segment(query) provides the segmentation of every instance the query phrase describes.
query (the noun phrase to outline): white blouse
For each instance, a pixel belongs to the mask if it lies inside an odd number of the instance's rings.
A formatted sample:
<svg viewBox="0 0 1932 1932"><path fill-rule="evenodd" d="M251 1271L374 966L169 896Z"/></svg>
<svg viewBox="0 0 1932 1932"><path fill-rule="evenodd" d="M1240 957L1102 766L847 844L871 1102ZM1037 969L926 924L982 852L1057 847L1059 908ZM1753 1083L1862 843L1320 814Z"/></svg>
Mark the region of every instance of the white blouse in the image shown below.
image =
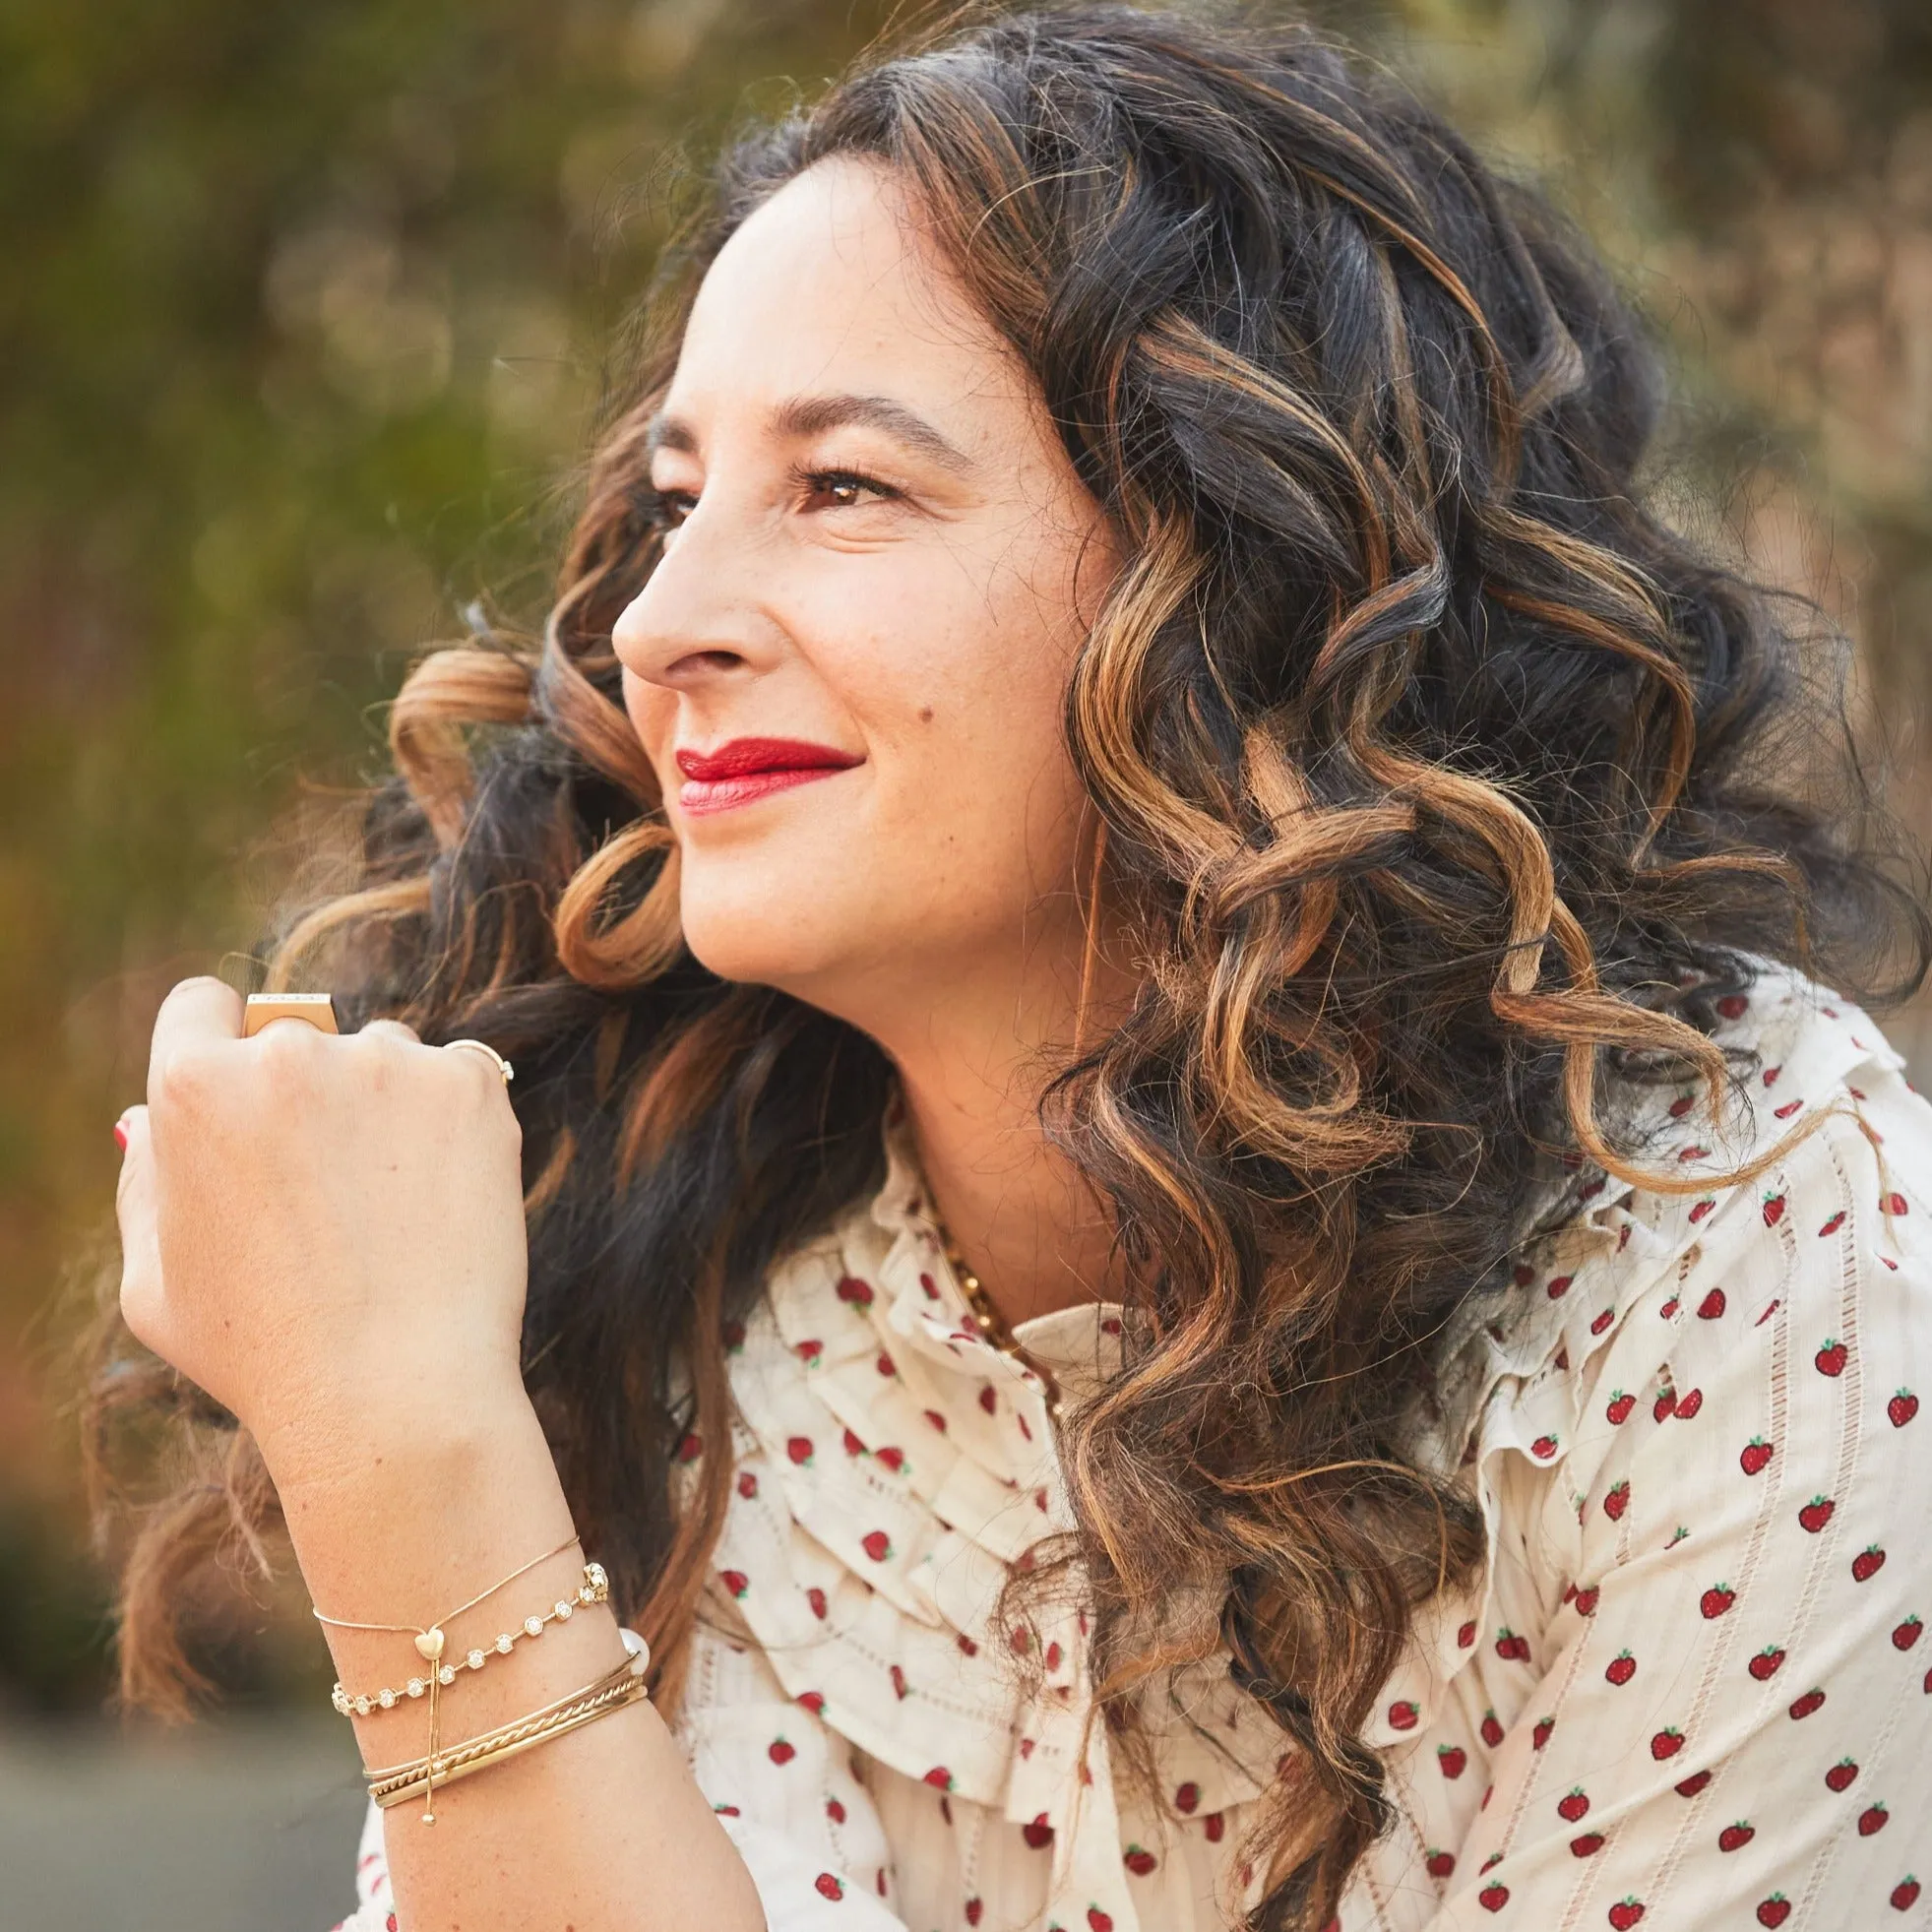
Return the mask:
<svg viewBox="0 0 1932 1932"><path fill-rule="evenodd" d="M1747 997L1725 1002L1719 1044L1747 1050L1737 1121L1722 1140L1688 1092L1655 1096L1649 1161L1714 1177L1708 1193L1672 1197L1595 1177L1579 1215L1525 1255L1512 1289L1469 1298L1445 1339L1439 1405L1414 1420L1414 1453L1470 1484L1487 1525L1487 1560L1471 1590L1427 1605L1366 1736L1385 1761L1396 1822L1355 1872L1339 1932L1771 1928L1822 1932L1932 1924L1932 1113L1868 1017L1810 982L1769 969ZM1243 1839L1288 1741L1217 1667L1193 1666L1144 1698L1161 1789L1116 1775L1101 1723L1088 1733L1087 1622L1076 1603L1047 1607L1033 1627L996 1629L989 1615L1006 1568L1071 1520L1038 1380L979 1337L923 1211L917 1174L894 1136L886 1186L835 1230L781 1263L732 1347L735 1486L678 1729L693 1769L751 1871L775 1932L1195 1932L1235 1922L1262 1889ZM1018 1337L1077 1389L1117 1355L1113 1312L1089 1306L1024 1323ZM394 1932L379 1817L370 1810L349 1932ZM1827 1119L1757 1182L1726 1186L1717 1176L1819 1112Z"/></svg>

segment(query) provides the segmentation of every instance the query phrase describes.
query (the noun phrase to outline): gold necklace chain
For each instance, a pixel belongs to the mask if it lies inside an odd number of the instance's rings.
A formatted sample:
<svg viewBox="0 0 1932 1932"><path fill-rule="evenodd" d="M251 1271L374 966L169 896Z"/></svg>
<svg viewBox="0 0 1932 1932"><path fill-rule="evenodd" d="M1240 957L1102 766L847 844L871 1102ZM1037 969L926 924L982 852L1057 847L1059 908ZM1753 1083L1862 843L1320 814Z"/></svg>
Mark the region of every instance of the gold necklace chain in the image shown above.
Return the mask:
<svg viewBox="0 0 1932 1932"><path fill-rule="evenodd" d="M960 1285L980 1335L994 1347L1031 1372L1040 1381L1048 1416L1057 1423L1063 1416L1065 1404L1056 1376L1020 1342L973 1270L968 1265L936 1208L930 1210L931 1220L949 1265Z"/></svg>

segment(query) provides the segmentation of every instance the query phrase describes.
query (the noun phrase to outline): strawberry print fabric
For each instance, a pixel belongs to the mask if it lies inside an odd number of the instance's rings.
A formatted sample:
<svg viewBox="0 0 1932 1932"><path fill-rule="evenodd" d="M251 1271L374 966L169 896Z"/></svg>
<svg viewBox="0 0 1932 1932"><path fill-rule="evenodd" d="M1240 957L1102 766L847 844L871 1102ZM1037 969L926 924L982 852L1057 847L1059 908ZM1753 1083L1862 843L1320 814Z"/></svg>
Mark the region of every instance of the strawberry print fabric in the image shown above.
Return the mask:
<svg viewBox="0 0 1932 1932"><path fill-rule="evenodd" d="M1471 1294L1444 1339L1437 1401L1413 1418L1414 1451L1469 1483L1489 1531L1485 1569L1469 1591L1426 1605L1366 1735L1386 1762L1396 1821L1352 1881L1339 1932L1902 1928L1932 1923L1932 1113L1868 1017L1810 982L1772 968L1721 1008L1740 1093L1721 1127L1688 1093L1658 1090L1634 1116L1652 1166L1712 1182L1680 1197L1586 1175L1563 1224L1526 1250L1510 1283ZM922 1211L917 1173L896 1133L880 1196L779 1267L733 1347L735 1487L679 1730L693 1770L751 1870L776 1932L1209 1932L1260 1897L1243 1841L1286 1742L1216 1667L1176 1674L1144 1697L1161 1786L1145 1793L1088 1725L1087 1621L1071 1599L1011 1630L992 1616L1005 1570L1071 1519L1037 1380L979 1339ZM1043 1317L1019 1333L1075 1393L1118 1358L1114 1311L1098 1306ZM378 1813L370 1813L350 1932L392 1925ZM1750 1183L1720 1176L1810 1126Z"/></svg>

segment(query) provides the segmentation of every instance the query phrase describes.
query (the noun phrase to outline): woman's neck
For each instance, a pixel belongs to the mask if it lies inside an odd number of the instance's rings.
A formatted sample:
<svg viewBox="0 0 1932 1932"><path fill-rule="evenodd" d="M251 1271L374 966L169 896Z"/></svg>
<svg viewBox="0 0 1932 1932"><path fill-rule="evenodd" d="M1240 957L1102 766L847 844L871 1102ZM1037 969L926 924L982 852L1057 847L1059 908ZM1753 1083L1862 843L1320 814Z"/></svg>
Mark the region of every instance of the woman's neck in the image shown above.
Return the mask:
<svg viewBox="0 0 1932 1932"><path fill-rule="evenodd" d="M881 1043L898 1069L910 1131L929 1192L952 1240L1011 1324L1086 1302L1120 1299L1124 1284L1115 1264L1109 1216L1073 1162L1048 1144L1039 1120L1039 1097L1073 1042L1082 1005L1080 929L1052 944L1038 933L1029 955L1003 971L985 967L925 975L905 998L865 1002L871 1011L845 1013ZM1087 963L1084 1036L1117 1023L1133 999L1134 982L1097 954Z"/></svg>

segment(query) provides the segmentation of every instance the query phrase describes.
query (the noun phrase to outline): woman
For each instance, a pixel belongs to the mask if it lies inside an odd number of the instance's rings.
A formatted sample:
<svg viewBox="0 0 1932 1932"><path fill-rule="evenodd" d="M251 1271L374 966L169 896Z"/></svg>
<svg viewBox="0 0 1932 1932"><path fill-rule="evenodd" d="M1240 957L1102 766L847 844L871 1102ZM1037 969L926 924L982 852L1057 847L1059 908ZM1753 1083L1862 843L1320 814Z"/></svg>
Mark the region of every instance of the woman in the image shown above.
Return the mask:
<svg viewBox="0 0 1932 1932"><path fill-rule="evenodd" d="M637 401L604 446L542 649L438 653L396 703L397 777L369 806L361 886L286 932L280 980L334 990L348 1037L282 1021L250 1037L225 986L178 986L157 1021L148 1102L125 1117L123 1313L134 1336L240 1423L224 1467L149 1531L127 1588L129 1689L167 1694L171 1586L218 1536L281 1510L375 1788L355 1928L1048 1928L1914 1924L1932 1808L1931 1528L1931 1118L1869 1019L1825 986L1924 960L1923 918L1769 770L1794 650L1764 601L1662 526L1640 491L1658 390L1640 328L1541 202L1492 177L1431 113L1311 38L1100 6L956 26L736 145L660 280ZM536 1726L531 1748L437 1786L465 1740ZM654 1704L633 1709L613 1609L649 1640Z"/></svg>

